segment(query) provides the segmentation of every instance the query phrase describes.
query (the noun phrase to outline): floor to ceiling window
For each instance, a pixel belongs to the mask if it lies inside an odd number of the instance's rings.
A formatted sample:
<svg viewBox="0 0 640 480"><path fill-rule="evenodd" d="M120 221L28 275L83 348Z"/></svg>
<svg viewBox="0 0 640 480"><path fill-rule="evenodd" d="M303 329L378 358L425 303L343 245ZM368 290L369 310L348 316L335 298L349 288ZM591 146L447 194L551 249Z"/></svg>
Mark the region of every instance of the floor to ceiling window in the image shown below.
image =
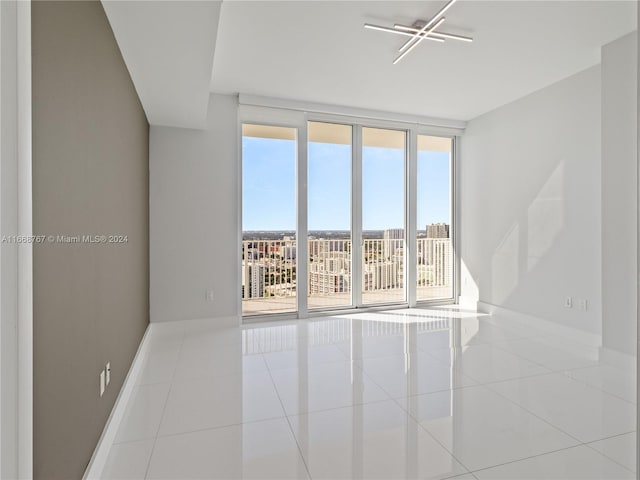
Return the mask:
<svg viewBox="0 0 640 480"><path fill-rule="evenodd" d="M417 244L416 252L417 268L417 281L416 300L420 301L453 298L453 283L454 259L452 239L453 230L452 225L452 139L418 134L417 139Z"/></svg>
<svg viewBox="0 0 640 480"><path fill-rule="evenodd" d="M242 272L242 315L252 315L293 312L297 311L296 288L297 257L296 252L296 129L291 128L244 124L242 128Z"/></svg>
<svg viewBox="0 0 640 480"><path fill-rule="evenodd" d="M405 177L406 131L371 128L362 128L362 303L367 305L405 302L404 280L405 262Z"/></svg>
<svg viewBox="0 0 640 480"><path fill-rule="evenodd" d="M291 314L382 305L413 305L417 302L450 300L454 298L453 191L453 138L422 135L410 127L386 128L364 125L345 119L344 123L337 121L283 121L280 126L263 125L256 121L242 125L242 234L241 267L243 315Z"/></svg>
<svg viewBox="0 0 640 480"><path fill-rule="evenodd" d="M353 126L318 122L308 122L308 308L313 309L351 306L352 302L351 222L352 138Z"/></svg>

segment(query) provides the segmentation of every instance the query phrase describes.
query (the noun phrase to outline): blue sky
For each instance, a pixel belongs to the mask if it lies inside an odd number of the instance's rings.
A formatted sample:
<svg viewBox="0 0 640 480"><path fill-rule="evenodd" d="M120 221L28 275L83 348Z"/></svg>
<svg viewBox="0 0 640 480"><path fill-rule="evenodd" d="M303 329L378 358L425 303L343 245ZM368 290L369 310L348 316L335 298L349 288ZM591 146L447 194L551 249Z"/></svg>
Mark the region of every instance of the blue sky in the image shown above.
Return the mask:
<svg viewBox="0 0 640 480"><path fill-rule="evenodd" d="M266 139L253 137L243 137L243 230L295 230L296 199L295 194L295 142L291 140ZM309 147L308 219L310 230L348 230L350 226L351 183L350 146L310 142ZM376 230L403 227L403 154L400 150L375 147L363 147L363 230ZM440 152L418 152L418 229L423 230L428 223L449 222L449 154Z"/></svg>

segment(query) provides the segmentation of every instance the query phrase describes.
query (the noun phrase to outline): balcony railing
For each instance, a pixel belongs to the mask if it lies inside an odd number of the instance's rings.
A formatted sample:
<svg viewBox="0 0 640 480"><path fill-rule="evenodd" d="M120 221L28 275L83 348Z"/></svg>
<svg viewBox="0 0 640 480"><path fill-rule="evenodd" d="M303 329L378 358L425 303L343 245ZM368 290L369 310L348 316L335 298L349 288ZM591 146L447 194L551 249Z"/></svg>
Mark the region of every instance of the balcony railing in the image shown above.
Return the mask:
<svg viewBox="0 0 640 480"><path fill-rule="evenodd" d="M243 240L242 259L242 287L243 313L248 314L296 311L297 262L296 241L293 237L280 240ZM308 277L309 309L350 305L352 284L351 255L352 247L350 239L309 239L308 244ZM364 239L362 245L362 294L364 304L400 302L404 301L405 267L405 239ZM416 251L418 300L433 298L447 298L452 296L452 251L450 238L419 238Z"/></svg>

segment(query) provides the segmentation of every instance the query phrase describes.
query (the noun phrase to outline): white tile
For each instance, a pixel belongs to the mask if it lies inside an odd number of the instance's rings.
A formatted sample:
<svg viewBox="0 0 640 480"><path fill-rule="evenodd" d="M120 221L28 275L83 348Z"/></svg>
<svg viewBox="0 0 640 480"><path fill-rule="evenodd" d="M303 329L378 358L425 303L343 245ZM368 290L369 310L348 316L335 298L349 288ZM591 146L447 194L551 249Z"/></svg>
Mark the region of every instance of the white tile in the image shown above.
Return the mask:
<svg viewBox="0 0 640 480"><path fill-rule="evenodd" d="M145 478L146 472L153 448L155 439L112 445L102 473L100 477L103 480L140 480Z"/></svg>
<svg viewBox="0 0 640 480"><path fill-rule="evenodd" d="M459 463L393 401L377 403L331 410L290 417L291 424L312 478L336 479L371 478L389 479L394 478L420 478L425 479L446 478L467 472Z"/></svg>
<svg viewBox="0 0 640 480"><path fill-rule="evenodd" d="M284 416L283 410L270 377L268 373L253 373L240 376L235 375L173 383L158 435L166 435L274 418Z"/></svg>
<svg viewBox="0 0 640 480"><path fill-rule="evenodd" d="M311 319L306 322L301 322L298 329L298 335L309 338L308 342L319 345L324 344L334 344L346 342L350 337L352 329L352 321L345 318L325 317L321 319Z"/></svg>
<svg viewBox="0 0 640 480"><path fill-rule="evenodd" d="M637 395L636 390L636 374L635 370L628 369L621 369L610 365L603 364L595 366L571 370L564 373L569 377L597 388L635 404Z"/></svg>
<svg viewBox="0 0 640 480"><path fill-rule="evenodd" d="M390 397L367 376L362 371L359 366L351 362L341 362L316 365L303 369L276 370L271 373L277 390L287 415L291 415L384 400Z"/></svg>
<svg viewBox="0 0 640 480"><path fill-rule="evenodd" d="M308 476L297 446L286 419L278 419L252 423L158 438L153 453L147 478L153 479L304 479Z"/></svg>
<svg viewBox="0 0 640 480"><path fill-rule="evenodd" d="M262 355L243 355L241 345L219 345L198 339L193 340L185 339L175 370L175 381L182 381L196 379L204 379L219 376L223 376L235 374L239 376L243 373L266 372L267 368Z"/></svg>
<svg viewBox="0 0 640 480"><path fill-rule="evenodd" d="M459 323L460 336L462 345L468 345L494 343L509 341L531 337L539 333L526 329L510 328L497 326L488 322L484 319L464 318L465 319L454 320Z"/></svg>
<svg viewBox="0 0 640 480"><path fill-rule="evenodd" d="M558 373L509 381L489 385L490 388L512 400L562 430L584 442L593 441L635 430L636 409L633 404Z"/></svg>
<svg viewBox="0 0 640 480"><path fill-rule="evenodd" d="M168 393L170 388L170 383L137 386L133 390L132 395L126 408L115 439L115 443L155 438L160 424Z"/></svg>
<svg viewBox="0 0 640 480"><path fill-rule="evenodd" d="M185 330L185 326L186 322L182 321L173 321L171 322L152 322L150 326L150 334L154 337L161 338L183 338Z"/></svg>
<svg viewBox="0 0 640 480"><path fill-rule="evenodd" d="M307 339L303 338L298 343L296 348L290 350L268 353L264 353L264 358L270 371L295 368L306 365L315 365L338 362L344 362L348 360L348 356L335 345L319 345L317 346L309 345Z"/></svg>
<svg viewBox="0 0 640 480"><path fill-rule="evenodd" d="M417 396L399 400L400 405L407 409L411 415L463 464L470 470L474 470L512 461L578 444L578 442L516 405L483 386L479 386L450 391Z"/></svg>
<svg viewBox="0 0 640 480"><path fill-rule="evenodd" d="M500 479L509 480L541 480L545 479L564 480L603 480L634 479L635 475L624 468L585 446L581 446L572 448L484 470L473 473L480 480L496 480Z"/></svg>
<svg viewBox="0 0 640 480"><path fill-rule="evenodd" d="M166 345L156 348L151 348L141 360L141 368L136 380L136 385L144 385L158 383L167 383L172 381L181 348L179 345Z"/></svg>
<svg viewBox="0 0 640 480"><path fill-rule="evenodd" d="M349 359L357 360L365 358L387 357L388 356L401 355L417 351L417 346L412 350L407 344L407 337L400 334L391 334L387 336L364 336L358 334L348 343L344 343L337 346L346 354Z"/></svg>
<svg viewBox="0 0 640 480"><path fill-rule="evenodd" d="M146 352L151 353L156 353L179 350L183 342L183 337L167 336L157 336L149 335L146 340Z"/></svg>
<svg viewBox="0 0 640 480"><path fill-rule="evenodd" d="M150 478L307 478L307 471L290 427L291 423L314 478L443 478L476 479L464 467L476 470L477 478L580 478L627 478L623 467L635 468L635 432L635 395L635 375L597 362L597 350L572 341L552 337L535 328L519 325L507 316L497 317L447 308L371 312L243 327L223 327L216 318L153 325L147 336L146 353L136 387L104 470L104 478L143 478L148 463ZM574 449L578 441L593 442Z"/></svg>
<svg viewBox="0 0 640 480"><path fill-rule="evenodd" d="M509 316L497 315L485 315L480 317L484 322L498 327L502 329L517 333L523 338L544 336L549 335L548 331L530 324L526 324L520 321L515 320Z"/></svg>
<svg viewBox="0 0 640 480"><path fill-rule="evenodd" d="M427 353L436 350L451 348L453 347L453 337L452 332L449 328L444 330L417 332L417 340L416 342L419 350Z"/></svg>
<svg viewBox="0 0 640 480"><path fill-rule="evenodd" d="M626 434L587 444L604 455L625 467L631 471L636 472L636 431Z"/></svg>
<svg viewBox="0 0 640 480"><path fill-rule="evenodd" d="M197 319L184 321L184 326L185 338L192 338L204 335L214 335L223 338L230 334L239 340L241 337L241 327L242 319L237 316L222 317Z"/></svg>
<svg viewBox="0 0 640 480"><path fill-rule="evenodd" d="M201 329L191 328L186 331L184 341L195 347L202 346L225 346L240 345L243 341L243 331L238 328L215 328L207 329L203 327Z"/></svg>
<svg viewBox="0 0 640 480"><path fill-rule="evenodd" d="M365 373L393 398L402 397L419 394L429 393L472 385L478 383L470 378L452 370L450 366L425 354L369 358L359 361Z"/></svg>
<svg viewBox="0 0 640 480"><path fill-rule="evenodd" d="M480 383L485 383L549 373L548 369L491 345L474 345L459 348L440 350L429 352L435 358L453 367L456 372L467 376Z"/></svg>
<svg viewBox="0 0 640 480"><path fill-rule="evenodd" d="M544 366L555 371L560 371L589 366L593 365L598 363L597 350L592 347L584 346L576 342L554 337L536 337L500 343L496 345L503 349Z"/></svg>

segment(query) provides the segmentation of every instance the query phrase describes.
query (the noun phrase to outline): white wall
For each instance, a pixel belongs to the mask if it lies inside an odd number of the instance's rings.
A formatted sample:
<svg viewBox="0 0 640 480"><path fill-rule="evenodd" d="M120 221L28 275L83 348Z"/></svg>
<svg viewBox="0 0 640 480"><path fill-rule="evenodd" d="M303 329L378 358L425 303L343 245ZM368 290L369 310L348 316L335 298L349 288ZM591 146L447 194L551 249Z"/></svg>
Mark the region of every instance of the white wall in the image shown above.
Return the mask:
<svg viewBox="0 0 640 480"><path fill-rule="evenodd" d="M637 284L637 84L637 33L633 33L603 47L602 52L602 289L603 347L635 355Z"/></svg>
<svg viewBox="0 0 640 480"><path fill-rule="evenodd" d="M597 335L601 333L600 145L601 127L601 67L596 66L471 121L461 141L461 221L462 297L503 307ZM588 300L588 311L580 311L577 307L578 298ZM566 309L563 305L566 296L574 297L574 308Z"/></svg>
<svg viewBox="0 0 640 480"><path fill-rule="evenodd" d="M152 126L150 132L150 305L152 322L215 317L227 317L220 322L239 322L239 318L228 318L238 315L238 216L239 203L237 98L232 96L210 95L208 125L206 131ZM207 302L206 290L214 290L214 302Z"/></svg>

